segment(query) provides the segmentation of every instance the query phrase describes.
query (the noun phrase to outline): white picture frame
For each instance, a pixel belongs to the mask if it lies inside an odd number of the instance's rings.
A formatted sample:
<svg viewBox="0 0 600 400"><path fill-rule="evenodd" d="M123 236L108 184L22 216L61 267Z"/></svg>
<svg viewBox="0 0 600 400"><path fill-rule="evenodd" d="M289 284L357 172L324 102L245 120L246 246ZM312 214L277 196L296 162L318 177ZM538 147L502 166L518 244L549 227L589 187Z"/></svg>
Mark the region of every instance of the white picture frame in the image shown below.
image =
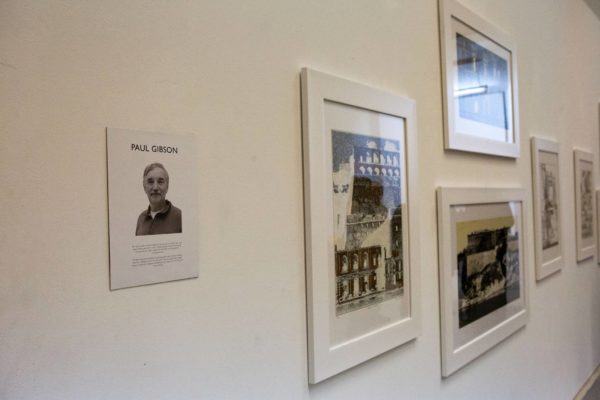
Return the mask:
<svg viewBox="0 0 600 400"><path fill-rule="evenodd" d="M596 231L597 249L600 249L600 234L597 233L600 232L600 217L599 219L597 214L596 217ZM600 189L596 189L596 213L600 208ZM600 257L597 257L597 263L600 264Z"/></svg>
<svg viewBox="0 0 600 400"><path fill-rule="evenodd" d="M439 0L439 12L442 70L445 148L450 149L513 158L518 158L520 154L518 91L516 45L510 36L473 12L456 0Z"/></svg>
<svg viewBox="0 0 600 400"><path fill-rule="evenodd" d="M533 178L533 199L535 242L535 263L536 280L540 280L562 269L563 259L562 210L560 178L560 167L559 142L539 137L531 137L532 168Z"/></svg>
<svg viewBox="0 0 600 400"><path fill-rule="evenodd" d="M442 188L437 189L438 215L439 264L442 362L442 376L447 377L487 351L525 325L528 319L527 268L525 251L527 247L524 225L527 213L525 190L518 188Z"/></svg>
<svg viewBox="0 0 600 400"><path fill-rule="evenodd" d="M419 276L417 260L418 251L416 186L417 180L416 104L414 100L313 70L304 67L301 72L304 181L309 383L315 384L417 337L420 331ZM359 214L352 208L373 207L373 215ZM355 253L365 249L375 252L376 262L372 263L371 253ZM360 264L355 266L360 254L365 254ZM375 225L369 225L366 217L373 218ZM360 274L371 269L368 277ZM371 240L368 248L362 245ZM398 210L402 218L397 219Z"/></svg>
<svg viewBox="0 0 600 400"><path fill-rule="evenodd" d="M594 256L596 252L595 202L594 200L595 184L595 173L594 158L592 153L584 150L574 149L575 195L576 246L577 258L577 262L582 261Z"/></svg>

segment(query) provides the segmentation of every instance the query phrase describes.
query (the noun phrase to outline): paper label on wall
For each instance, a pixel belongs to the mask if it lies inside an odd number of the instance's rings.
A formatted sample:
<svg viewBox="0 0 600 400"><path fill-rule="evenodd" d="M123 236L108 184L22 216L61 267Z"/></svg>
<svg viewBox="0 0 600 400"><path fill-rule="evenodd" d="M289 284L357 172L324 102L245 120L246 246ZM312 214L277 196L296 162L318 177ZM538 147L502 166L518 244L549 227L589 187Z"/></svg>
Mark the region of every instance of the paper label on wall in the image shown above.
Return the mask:
<svg viewBox="0 0 600 400"><path fill-rule="evenodd" d="M110 287L114 289L198 277L198 253L197 192L196 188L197 176L196 160L197 156L194 136L137 131L108 128L107 136L110 254Z"/></svg>

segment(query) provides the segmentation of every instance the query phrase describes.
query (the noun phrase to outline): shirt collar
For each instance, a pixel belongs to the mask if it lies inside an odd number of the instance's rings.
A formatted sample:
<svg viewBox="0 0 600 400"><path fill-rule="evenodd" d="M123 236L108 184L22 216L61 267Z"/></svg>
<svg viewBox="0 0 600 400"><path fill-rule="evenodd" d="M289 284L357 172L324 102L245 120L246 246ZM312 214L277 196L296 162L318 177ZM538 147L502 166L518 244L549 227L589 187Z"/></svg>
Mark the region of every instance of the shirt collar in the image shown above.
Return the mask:
<svg viewBox="0 0 600 400"><path fill-rule="evenodd" d="M169 200L165 200L165 207L155 215L158 215L165 214L169 212L171 208L171 203ZM151 216L151 209L150 204L147 209L146 215L149 216Z"/></svg>

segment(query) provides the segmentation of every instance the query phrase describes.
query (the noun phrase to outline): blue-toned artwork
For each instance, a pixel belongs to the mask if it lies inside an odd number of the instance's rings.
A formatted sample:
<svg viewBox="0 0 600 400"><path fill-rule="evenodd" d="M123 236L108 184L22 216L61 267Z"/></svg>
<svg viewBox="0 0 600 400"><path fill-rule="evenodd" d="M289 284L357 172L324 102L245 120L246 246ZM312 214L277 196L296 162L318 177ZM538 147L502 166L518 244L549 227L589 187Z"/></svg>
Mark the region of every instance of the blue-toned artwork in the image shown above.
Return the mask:
<svg viewBox="0 0 600 400"><path fill-rule="evenodd" d="M508 76L508 65L506 60L462 35L457 33L458 87L454 96L458 97L459 113L460 117L508 130L508 116L507 111L509 99L507 95L509 85Z"/></svg>

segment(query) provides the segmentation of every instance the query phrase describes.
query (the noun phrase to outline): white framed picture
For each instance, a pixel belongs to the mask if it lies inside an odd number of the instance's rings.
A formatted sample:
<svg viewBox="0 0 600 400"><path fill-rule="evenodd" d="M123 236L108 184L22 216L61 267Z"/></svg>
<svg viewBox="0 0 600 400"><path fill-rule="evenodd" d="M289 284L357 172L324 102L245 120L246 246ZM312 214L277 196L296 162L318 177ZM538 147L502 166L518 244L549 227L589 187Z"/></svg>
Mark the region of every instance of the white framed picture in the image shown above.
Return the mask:
<svg viewBox="0 0 600 400"><path fill-rule="evenodd" d="M447 377L490 349L526 324L528 317L528 307L525 256L526 243L523 222L526 213L525 189L461 188L438 188L439 269L441 318L442 376Z"/></svg>
<svg viewBox="0 0 600 400"><path fill-rule="evenodd" d="M414 100L309 69L304 68L301 73L304 175L309 373L309 382L314 384L354 366L415 338L419 332L419 302L416 193L417 174L416 123L416 108Z"/></svg>
<svg viewBox="0 0 600 400"><path fill-rule="evenodd" d="M576 239L577 261L582 261L588 258L593 257L596 251L596 238L594 200L594 191L595 183L593 154L586 151L575 149L574 154L575 188L575 203Z"/></svg>
<svg viewBox="0 0 600 400"><path fill-rule="evenodd" d="M560 270L563 264L562 241L561 210L562 202L560 198L561 188L559 174L559 142L537 137L531 137L531 144L533 180L533 199L535 242L536 279L540 280Z"/></svg>
<svg viewBox="0 0 600 400"><path fill-rule="evenodd" d="M439 13L443 85L445 148L450 149L515 158L520 156L516 44L508 35L464 6L458 0L439 0Z"/></svg>

